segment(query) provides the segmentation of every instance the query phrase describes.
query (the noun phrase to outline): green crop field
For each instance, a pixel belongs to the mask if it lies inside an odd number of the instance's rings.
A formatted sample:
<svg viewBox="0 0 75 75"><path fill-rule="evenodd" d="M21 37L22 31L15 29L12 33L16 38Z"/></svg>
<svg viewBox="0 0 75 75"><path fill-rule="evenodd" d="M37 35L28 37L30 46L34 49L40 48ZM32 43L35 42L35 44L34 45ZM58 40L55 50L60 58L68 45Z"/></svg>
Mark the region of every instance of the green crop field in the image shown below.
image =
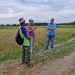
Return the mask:
<svg viewBox="0 0 75 75"><path fill-rule="evenodd" d="M18 46L15 41L15 37L17 32L17 29L15 28L10 28L4 29L6 28L2 29L1 27L0 32L0 61L8 60L12 59L16 59L21 57L22 47L23 46ZM75 37L75 28L58 28L56 29L55 44L59 44L64 42L70 39ZM36 30L35 46L34 51L36 52L40 52L42 48L43 49L44 48L46 40L47 32L47 31L46 27L38 27Z"/></svg>

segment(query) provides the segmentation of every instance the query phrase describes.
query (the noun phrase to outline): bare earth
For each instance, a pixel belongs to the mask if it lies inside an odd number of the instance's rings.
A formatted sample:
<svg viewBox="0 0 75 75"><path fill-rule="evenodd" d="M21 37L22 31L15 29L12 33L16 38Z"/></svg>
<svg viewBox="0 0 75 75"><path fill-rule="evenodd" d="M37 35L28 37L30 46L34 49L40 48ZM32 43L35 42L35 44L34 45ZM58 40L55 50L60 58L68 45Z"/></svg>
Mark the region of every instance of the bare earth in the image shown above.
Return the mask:
<svg viewBox="0 0 75 75"><path fill-rule="evenodd" d="M65 56L62 58L54 60L51 62L49 62L43 65L39 64L35 64L34 62L34 67L29 69L24 65L20 64L21 63L20 60L10 61L3 63L0 64L0 75L63 75L63 71L64 72L71 68L71 66L72 68L75 60L75 52L74 52L68 56Z"/></svg>

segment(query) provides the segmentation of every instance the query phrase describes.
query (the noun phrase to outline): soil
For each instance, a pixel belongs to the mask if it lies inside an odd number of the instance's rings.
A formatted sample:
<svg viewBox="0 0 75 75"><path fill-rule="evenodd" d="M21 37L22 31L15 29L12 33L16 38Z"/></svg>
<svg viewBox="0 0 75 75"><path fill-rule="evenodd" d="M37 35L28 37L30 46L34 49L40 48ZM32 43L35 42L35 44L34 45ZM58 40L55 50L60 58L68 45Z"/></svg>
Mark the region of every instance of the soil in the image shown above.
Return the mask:
<svg viewBox="0 0 75 75"><path fill-rule="evenodd" d="M21 60L14 60L1 63L0 64L0 75L63 75L63 71L64 72L71 68L72 66L73 68L73 64L75 60L75 52L71 53L70 55L66 56L63 57L63 58L52 60L54 61L48 62L47 63L42 65L43 64L36 64L36 63L32 61L33 66L34 64L33 68L28 68L26 65L22 64L21 65Z"/></svg>

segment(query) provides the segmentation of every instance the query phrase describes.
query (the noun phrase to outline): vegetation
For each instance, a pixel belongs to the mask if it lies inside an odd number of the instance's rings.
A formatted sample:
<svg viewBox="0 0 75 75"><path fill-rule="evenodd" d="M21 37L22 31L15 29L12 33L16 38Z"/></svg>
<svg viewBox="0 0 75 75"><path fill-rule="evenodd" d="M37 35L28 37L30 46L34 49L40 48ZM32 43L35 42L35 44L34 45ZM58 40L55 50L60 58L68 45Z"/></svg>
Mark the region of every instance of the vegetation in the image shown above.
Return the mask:
<svg viewBox="0 0 75 75"><path fill-rule="evenodd" d="M72 24L75 28L75 20L74 22L64 23L57 23L58 26L68 26L68 24L71 28L73 26L71 26ZM7 25L1 24L0 27L14 27L19 25L17 24L5 24ZM34 23L34 25L39 26L47 26L48 23L44 22L44 23L39 22L41 23ZM24 24L27 26L28 24L29 23Z"/></svg>
<svg viewBox="0 0 75 75"><path fill-rule="evenodd" d="M46 63L48 61L50 61L57 58L61 58L65 55L69 55L70 53L74 51L75 47L75 39L71 38L73 39L70 39L70 41L67 41L62 44L59 44L59 46L56 46L54 50L50 49L50 50L46 52L47 51L42 50L38 53L36 54L38 55L33 56L33 60L34 60L39 63L39 62Z"/></svg>
<svg viewBox="0 0 75 75"><path fill-rule="evenodd" d="M0 29L0 61L8 60L13 59L20 58L21 57L22 47L23 46L18 46L15 41L15 37L17 32L17 27L15 28L10 28L4 29ZM75 37L75 30L73 27L72 29L68 28L57 28L56 31L55 44L58 44L63 43L68 40L74 37ZM45 45L47 32L46 27L37 27L36 31L35 46L34 51L38 53L39 53L43 50L40 49L43 49ZM68 48L69 49L72 49L68 47L71 47L69 45L71 44L65 44L62 48L58 49L56 50L58 51L46 53L43 52L41 55L43 56L38 55L40 56L38 56L34 55L33 58L33 60L39 61L40 60L39 57L41 58L41 61L51 58L54 58L58 56L64 55L64 54L69 52ZM72 43L71 46L73 45Z"/></svg>

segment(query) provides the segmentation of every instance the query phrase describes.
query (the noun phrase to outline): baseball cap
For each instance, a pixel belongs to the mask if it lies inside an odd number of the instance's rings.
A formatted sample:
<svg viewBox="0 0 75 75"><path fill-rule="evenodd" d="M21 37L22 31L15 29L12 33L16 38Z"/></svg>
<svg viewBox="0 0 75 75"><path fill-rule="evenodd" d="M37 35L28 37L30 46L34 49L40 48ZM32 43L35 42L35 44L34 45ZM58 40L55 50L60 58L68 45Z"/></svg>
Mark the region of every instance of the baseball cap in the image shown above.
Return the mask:
<svg viewBox="0 0 75 75"><path fill-rule="evenodd" d="M29 19L29 22L33 22L34 20L33 19Z"/></svg>

